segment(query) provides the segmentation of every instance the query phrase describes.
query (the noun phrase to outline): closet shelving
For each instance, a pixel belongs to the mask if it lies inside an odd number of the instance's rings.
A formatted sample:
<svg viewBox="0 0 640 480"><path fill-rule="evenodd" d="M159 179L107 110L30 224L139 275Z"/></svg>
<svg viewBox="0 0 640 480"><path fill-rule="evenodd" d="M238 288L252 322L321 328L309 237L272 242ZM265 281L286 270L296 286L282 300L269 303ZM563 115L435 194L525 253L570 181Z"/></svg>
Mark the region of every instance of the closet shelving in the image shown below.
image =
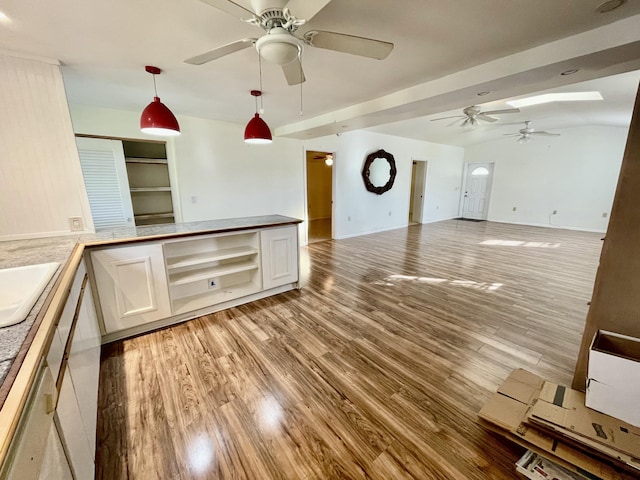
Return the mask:
<svg viewBox="0 0 640 480"><path fill-rule="evenodd" d="M164 251L170 296L174 315L191 311L258 292L262 289L260 266L260 252L259 233L255 231L213 235L194 239L183 239L164 243Z"/></svg>
<svg viewBox="0 0 640 480"><path fill-rule="evenodd" d="M135 225L148 225L175 222L173 206L165 143L133 141L125 140L123 144L126 166L135 221Z"/></svg>

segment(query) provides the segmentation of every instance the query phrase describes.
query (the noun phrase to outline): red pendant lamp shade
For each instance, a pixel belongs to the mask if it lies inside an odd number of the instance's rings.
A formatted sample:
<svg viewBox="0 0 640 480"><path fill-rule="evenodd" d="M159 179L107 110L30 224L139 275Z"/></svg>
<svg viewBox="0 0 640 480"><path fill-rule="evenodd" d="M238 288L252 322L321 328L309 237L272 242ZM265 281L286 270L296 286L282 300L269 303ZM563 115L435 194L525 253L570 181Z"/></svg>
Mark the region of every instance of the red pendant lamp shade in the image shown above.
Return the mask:
<svg viewBox="0 0 640 480"><path fill-rule="evenodd" d="M180 135L180 128L177 119L167 106L162 103L157 95L157 90L154 99L142 112L140 120L140 127L142 132L154 135L169 136ZM145 70L154 75L154 90L155 88L155 75L162 72L158 67L146 66Z"/></svg>
<svg viewBox="0 0 640 480"><path fill-rule="evenodd" d="M248 123L245 129L244 138L245 143L252 144L267 144L272 143L272 135L270 129L264 120L260 117L257 111L256 112L254 116ZM257 90L252 90L251 93L256 99L256 111L257 107L257 97L261 96L261 91Z"/></svg>

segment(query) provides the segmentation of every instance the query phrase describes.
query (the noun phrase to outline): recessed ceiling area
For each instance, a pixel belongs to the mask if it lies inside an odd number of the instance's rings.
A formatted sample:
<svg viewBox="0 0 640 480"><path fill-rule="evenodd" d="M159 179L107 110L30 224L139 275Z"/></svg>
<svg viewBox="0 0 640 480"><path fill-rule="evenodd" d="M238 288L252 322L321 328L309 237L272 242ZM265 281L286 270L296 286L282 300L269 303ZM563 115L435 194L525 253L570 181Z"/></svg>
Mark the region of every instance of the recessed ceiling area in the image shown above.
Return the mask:
<svg viewBox="0 0 640 480"><path fill-rule="evenodd" d="M640 68L640 2L628 1L608 13L597 13L602 0L539 0L535 2L407 0L402 2L347 0L332 0L299 30L300 34L316 29L374 38L394 43L393 52L383 61L305 46L302 58L306 80L301 87L288 85L279 66L262 62L265 119L276 135L305 139L364 127L413 138L423 129L424 116L442 114L484 101L483 106L503 105L504 99ZM157 79L163 102L178 116L186 115L242 124L253 114L254 105L247 92L260 87L258 53L251 47L197 67L183 61L208 50L243 38L258 37L265 32L199 0L154 0L95 2L56 1L54 13L45 2L14 2L0 0L0 9L12 21L0 23L0 49L61 61L69 103L141 112L149 100L152 83L143 66L156 64L164 73ZM441 143L466 144L467 139L455 138L450 130L433 131L422 138ZM612 121L617 112L581 112L595 122ZM407 122L417 117L412 126L397 127L399 121ZM580 68L574 75L560 76L560 72ZM250 1L236 0L247 9ZM477 93L490 92L481 98Z"/></svg>

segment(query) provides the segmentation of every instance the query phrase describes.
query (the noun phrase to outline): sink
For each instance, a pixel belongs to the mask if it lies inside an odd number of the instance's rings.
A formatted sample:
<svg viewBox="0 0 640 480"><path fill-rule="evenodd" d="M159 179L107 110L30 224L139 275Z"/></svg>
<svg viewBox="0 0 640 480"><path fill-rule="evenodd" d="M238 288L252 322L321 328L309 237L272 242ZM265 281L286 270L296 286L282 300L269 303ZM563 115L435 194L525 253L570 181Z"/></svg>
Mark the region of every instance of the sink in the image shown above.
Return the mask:
<svg viewBox="0 0 640 480"><path fill-rule="evenodd" d="M56 271L61 264L54 262L4 269L0 269L0 327L10 326L24 321L34 305Z"/></svg>

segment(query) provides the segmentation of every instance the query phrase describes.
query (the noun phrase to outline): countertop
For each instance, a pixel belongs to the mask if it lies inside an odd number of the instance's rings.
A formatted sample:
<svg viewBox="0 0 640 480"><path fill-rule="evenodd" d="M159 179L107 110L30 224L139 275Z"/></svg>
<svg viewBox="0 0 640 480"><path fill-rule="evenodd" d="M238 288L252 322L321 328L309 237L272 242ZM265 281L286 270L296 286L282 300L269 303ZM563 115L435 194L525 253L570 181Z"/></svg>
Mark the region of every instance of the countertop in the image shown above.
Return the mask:
<svg viewBox="0 0 640 480"><path fill-rule="evenodd" d="M0 268L8 268L18 266L54 262L59 262L60 266L26 319L21 323L11 326L0 328L0 391L6 392L5 379L19 353L26 349L25 340L34 336L29 334L41 309L76 245L84 247L93 247L166 238L232 231L300 223L300 219L278 215L258 216L204 221L175 224L167 224L102 230L95 233L60 237L0 242ZM0 398L0 405L4 399Z"/></svg>

